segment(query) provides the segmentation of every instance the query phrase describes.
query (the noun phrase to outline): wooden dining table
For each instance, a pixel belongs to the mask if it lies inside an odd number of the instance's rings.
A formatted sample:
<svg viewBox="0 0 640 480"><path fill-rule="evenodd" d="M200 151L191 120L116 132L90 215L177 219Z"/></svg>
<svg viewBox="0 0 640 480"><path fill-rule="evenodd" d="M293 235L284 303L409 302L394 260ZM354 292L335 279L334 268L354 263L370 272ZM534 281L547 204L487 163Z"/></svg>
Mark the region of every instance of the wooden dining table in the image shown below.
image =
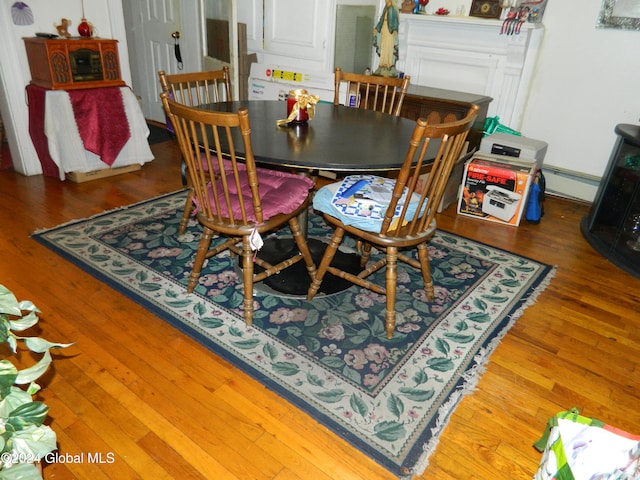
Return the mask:
<svg viewBox="0 0 640 480"><path fill-rule="evenodd" d="M197 108L220 112L236 112L244 106L248 109L251 128L251 142L256 162L266 165L290 167L303 171L366 172L397 170L403 163L411 136L417 121L369 110L339 106L327 103L316 104L314 117L305 123L278 126L276 122L287 118L287 102L279 101L249 100L207 104Z"/></svg>
<svg viewBox="0 0 640 480"><path fill-rule="evenodd" d="M288 167L303 175L316 175L322 172L331 172L336 174L377 172L381 173L400 169L405 158L416 121L379 112L324 103L315 104L314 116L307 123L278 126L278 121L287 118L287 102L280 101L248 100L205 104L196 108L219 112L235 112L244 107L248 108L251 130L251 143L256 163L261 166ZM272 288L283 293L304 295L309 285L309 280L306 270L297 273L291 268L264 281ZM274 262L284 252L296 246L288 239L272 238L267 240L259 253L262 257ZM307 238L314 260L319 261L327 245L317 239ZM343 269L360 271L359 259L353 255L340 254ZM330 282L323 282L324 293L333 293L349 286L348 282L337 278ZM306 235L307 217L305 212L300 219L301 227ZM239 138L234 138L235 147L243 145ZM434 152L433 157L438 145L433 145Z"/></svg>

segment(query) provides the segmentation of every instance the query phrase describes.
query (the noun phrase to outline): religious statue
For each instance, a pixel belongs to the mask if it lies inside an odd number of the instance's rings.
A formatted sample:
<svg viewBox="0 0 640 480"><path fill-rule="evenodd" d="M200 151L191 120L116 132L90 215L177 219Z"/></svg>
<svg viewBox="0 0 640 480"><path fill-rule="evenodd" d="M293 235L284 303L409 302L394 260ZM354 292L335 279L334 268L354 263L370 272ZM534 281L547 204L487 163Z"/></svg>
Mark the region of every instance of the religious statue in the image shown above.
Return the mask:
<svg viewBox="0 0 640 480"><path fill-rule="evenodd" d="M396 62L398 58L398 42L399 12L394 0L385 0L385 6L373 33L373 44L379 57L379 62L378 69L373 73L377 75L391 77L397 77L398 73L395 67Z"/></svg>

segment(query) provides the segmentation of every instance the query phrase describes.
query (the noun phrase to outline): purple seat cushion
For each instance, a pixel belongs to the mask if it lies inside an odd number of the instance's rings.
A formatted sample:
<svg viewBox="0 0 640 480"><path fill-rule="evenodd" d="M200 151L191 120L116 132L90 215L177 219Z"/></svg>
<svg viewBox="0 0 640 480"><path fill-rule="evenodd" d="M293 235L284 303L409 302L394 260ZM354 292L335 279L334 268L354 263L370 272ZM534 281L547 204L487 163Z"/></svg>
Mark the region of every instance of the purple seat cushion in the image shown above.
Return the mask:
<svg viewBox="0 0 640 480"><path fill-rule="evenodd" d="M287 214L297 209L308 197L309 191L315 184L312 180L304 176L263 168L257 168L260 196L262 201L263 217L265 221L278 214ZM251 191L244 166L239 164L241 183L241 192L249 221L256 221L252 203ZM232 211L235 218L241 218L240 205L237 196L231 195ZM216 181L223 210L221 214L227 218L228 215L222 191L222 179ZM238 193L232 172L226 172L229 190L233 194ZM213 188L209 185L209 195L213 197ZM211 206L215 209L214 201Z"/></svg>

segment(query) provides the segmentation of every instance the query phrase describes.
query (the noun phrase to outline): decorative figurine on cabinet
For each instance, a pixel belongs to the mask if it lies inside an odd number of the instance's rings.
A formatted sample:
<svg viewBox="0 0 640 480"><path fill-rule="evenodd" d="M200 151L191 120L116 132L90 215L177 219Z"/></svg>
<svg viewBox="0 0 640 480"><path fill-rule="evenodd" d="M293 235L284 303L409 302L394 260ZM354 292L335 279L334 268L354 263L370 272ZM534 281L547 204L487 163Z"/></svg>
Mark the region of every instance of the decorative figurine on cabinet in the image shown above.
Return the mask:
<svg viewBox="0 0 640 480"><path fill-rule="evenodd" d="M385 0L385 6L378 22L374 30L373 43L379 56L379 67L373 74L388 77L397 77L398 73L395 67L396 62L398 58L398 43L399 11L395 4L394 0Z"/></svg>
<svg viewBox="0 0 640 480"><path fill-rule="evenodd" d="M64 18L61 19L61 24L56 26L57 31L59 36L65 38L70 38L71 36L72 35L68 32L68 28L71 24L71 20Z"/></svg>
<svg viewBox="0 0 640 480"><path fill-rule="evenodd" d="M413 13L415 8L415 4L414 0L403 0L402 4L400 9L401 13Z"/></svg>

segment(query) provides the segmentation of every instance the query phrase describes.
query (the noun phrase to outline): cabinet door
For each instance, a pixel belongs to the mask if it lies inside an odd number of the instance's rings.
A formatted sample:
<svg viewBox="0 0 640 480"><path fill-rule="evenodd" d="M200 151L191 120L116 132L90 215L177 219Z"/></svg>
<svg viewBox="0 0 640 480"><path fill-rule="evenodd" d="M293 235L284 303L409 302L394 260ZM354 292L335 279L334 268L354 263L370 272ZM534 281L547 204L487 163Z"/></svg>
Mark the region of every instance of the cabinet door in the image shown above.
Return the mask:
<svg viewBox="0 0 640 480"><path fill-rule="evenodd" d="M326 0L264 0L264 50L272 54L318 61L326 61L329 43L330 25L330 14L333 10L333 3Z"/></svg>
<svg viewBox="0 0 640 480"><path fill-rule="evenodd" d="M238 4L237 15L238 23L243 23L247 25L247 50L253 52L257 52L262 50L263 22L263 0L243 0Z"/></svg>

